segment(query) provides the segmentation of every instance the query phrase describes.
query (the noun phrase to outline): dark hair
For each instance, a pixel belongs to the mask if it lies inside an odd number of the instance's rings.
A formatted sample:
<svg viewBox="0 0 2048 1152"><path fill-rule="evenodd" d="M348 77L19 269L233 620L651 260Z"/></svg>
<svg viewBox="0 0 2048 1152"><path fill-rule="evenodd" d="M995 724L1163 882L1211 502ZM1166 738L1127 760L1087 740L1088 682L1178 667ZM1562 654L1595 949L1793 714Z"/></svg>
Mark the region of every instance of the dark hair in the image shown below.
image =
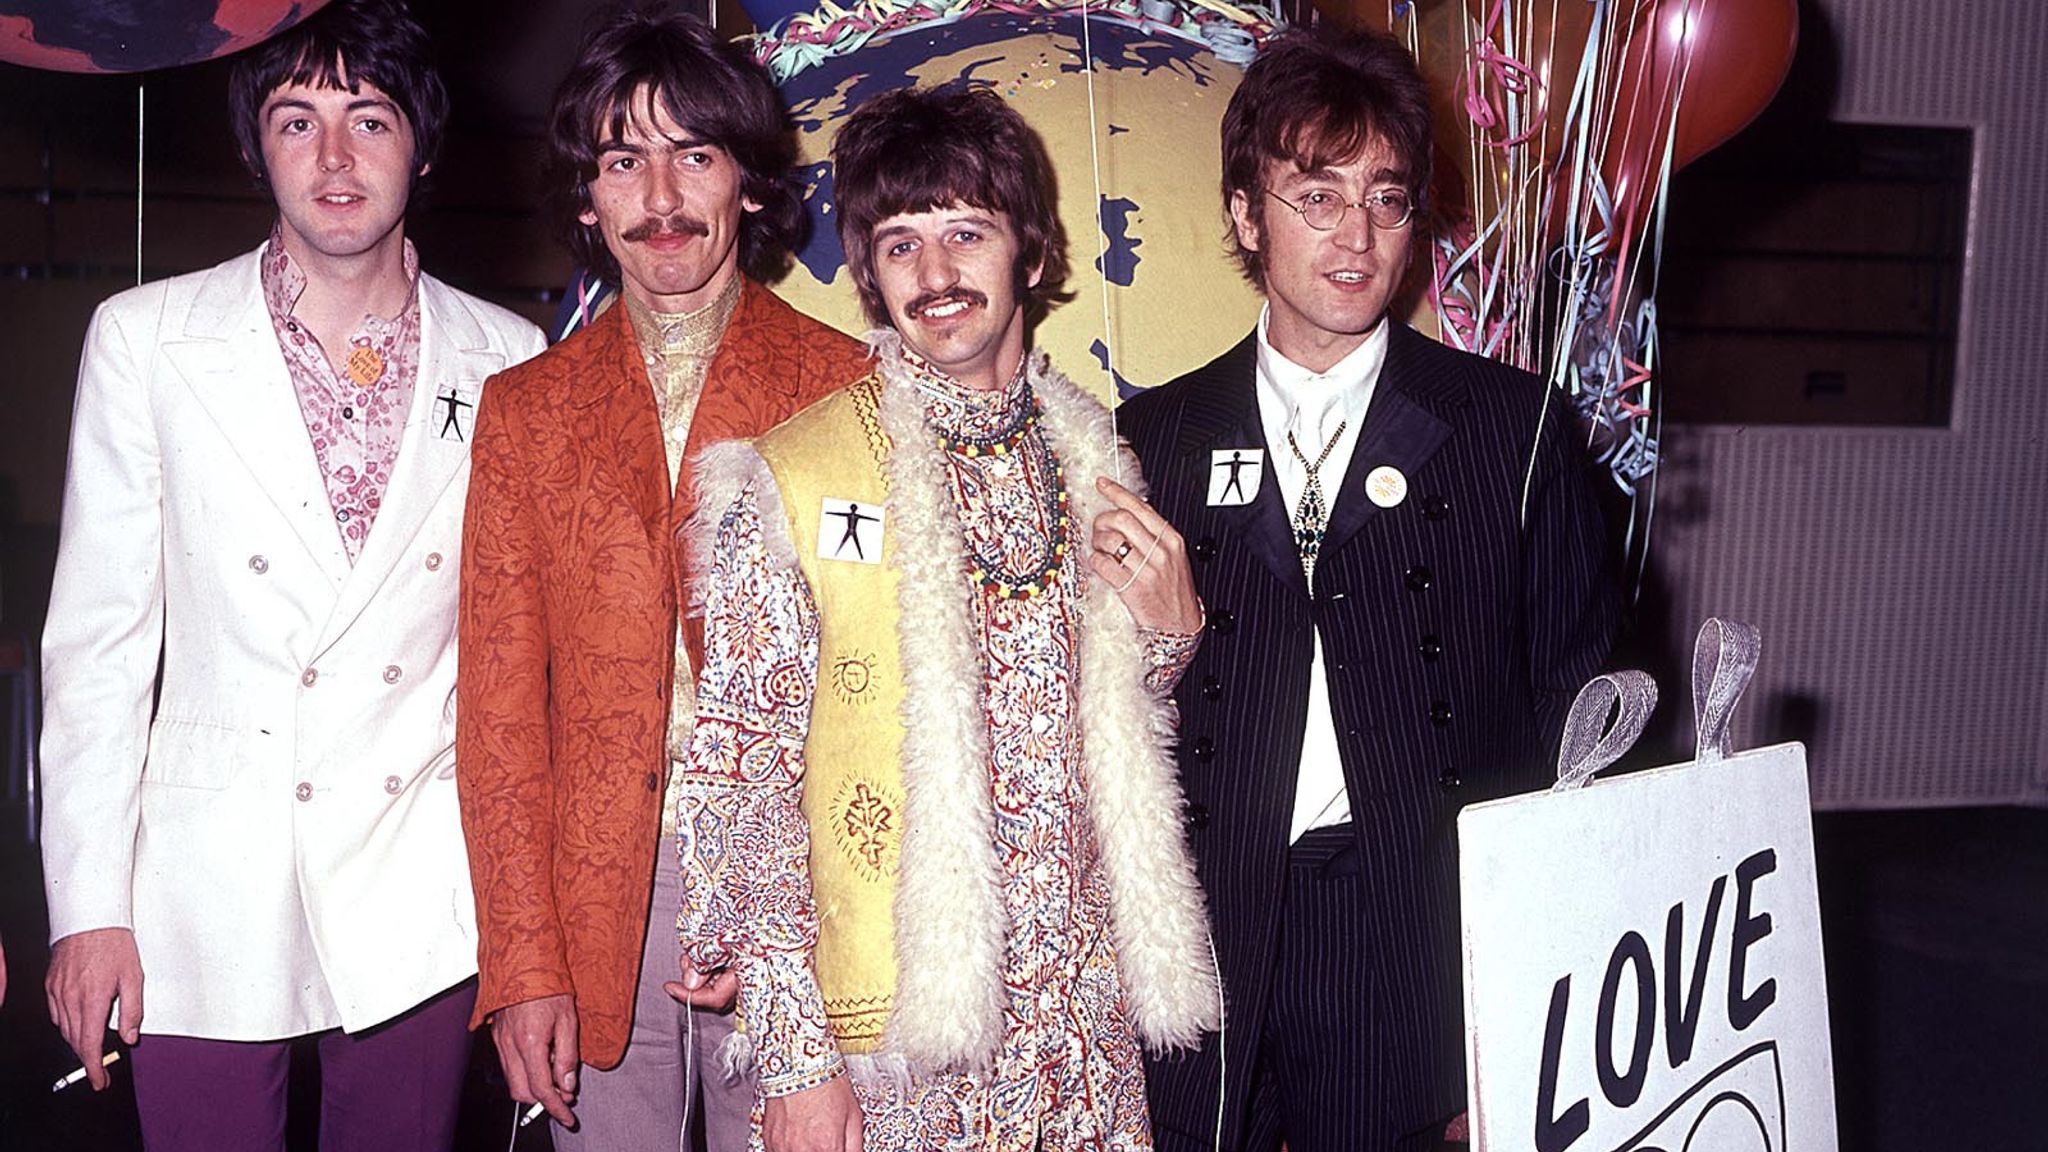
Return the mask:
<svg viewBox="0 0 2048 1152"><path fill-rule="evenodd" d="M702 20L688 14L620 8L600 20L586 37L576 60L556 92L548 140L547 180L568 245L577 262L616 283L620 271L598 228L577 219L590 208L589 183L598 177L600 145L621 136L633 112L634 95L644 91L658 97L667 113L690 133L725 150L742 172L741 193L761 206L759 211L742 214L738 246L740 268L759 281L777 278L803 234L804 212L789 172L796 159L793 133L774 86L763 69L739 46L719 41Z"/></svg>
<svg viewBox="0 0 2048 1152"><path fill-rule="evenodd" d="M1428 93L1411 54L1392 38L1373 32L1334 33L1293 29L1272 40L1257 56L1230 100L1221 127L1223 200L1227 223L1233 194L1244 193L1252 220L1263 231L1266 195L1265 170L1268 161L1292 162L1300 172L1347 163L1378 139L1388 145L1421 220L1425 220L1433 157ZM1263 288L1263 255L1240 245L1233 224L1226 233L1227 243L1247 278Z"/></svg>
<svg viewBox="0 0 2048 1152"><path fill-rule="evenodd" d="M870 245L875 227L890 216L963 204L1005 212L1019 240L1018 286L1030 321L1038 321L1053 304L1071 297L1062 291L1069 269L1064 230L1057 213L1052 167L1041 140L1011 106L987 89L903 89L882 93L859 106L840 127L832 149L834 203L845 261L869 317L876 323L889 323L887 308L875 283ZM1041 269L1036 287L1024 284L1032 267Z"/></svg>
<svg viewBox="0 0 2048 1152"><path fill-rule="evenodd" d="M261 148L261 113L266 99L281 86L300 84L357 92L365 81L386 92L409 123L414 137L413 179L438 156L449 108L447 92L436 66L430 38L400 0L334 0L315 15L236 59L229 78L229 100L233 130L243 161L260 182L268 179Z"/></svg>

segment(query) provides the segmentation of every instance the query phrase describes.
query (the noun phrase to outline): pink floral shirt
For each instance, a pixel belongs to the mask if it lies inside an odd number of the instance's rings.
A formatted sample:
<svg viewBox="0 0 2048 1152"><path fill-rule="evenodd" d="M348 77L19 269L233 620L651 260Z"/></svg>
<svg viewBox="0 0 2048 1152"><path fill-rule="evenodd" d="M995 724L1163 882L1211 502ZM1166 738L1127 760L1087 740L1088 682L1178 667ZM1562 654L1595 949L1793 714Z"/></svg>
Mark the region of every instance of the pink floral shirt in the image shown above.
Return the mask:
<svg viewBox="0 0 2048 1152"><path fill-rule="evenodd" d="M260 264L265 301L312 444L334 516L350 565L357 561L395 469L418 372L420 329L417 253L409 240L404 246L404 268L412 289L405 308L395 319L366 314L341 351L331 355L292 314L307 280L285 249L275 228Z"/></svg>

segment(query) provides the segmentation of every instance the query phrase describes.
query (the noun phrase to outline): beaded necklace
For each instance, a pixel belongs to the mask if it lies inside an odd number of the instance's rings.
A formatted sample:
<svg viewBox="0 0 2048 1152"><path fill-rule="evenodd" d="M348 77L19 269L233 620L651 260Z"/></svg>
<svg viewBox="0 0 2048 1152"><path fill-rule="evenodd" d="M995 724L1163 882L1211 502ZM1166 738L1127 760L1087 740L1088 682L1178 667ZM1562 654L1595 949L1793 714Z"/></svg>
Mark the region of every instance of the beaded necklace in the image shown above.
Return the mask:
<svg viewBox="0 0 2048 1152"><path fill-rule="evenodd" d="M980 551L971 537L966 540L970 574L977 585L1003 599L1028 600L1050 589L1057 579L1067 557L1071 520L1070 500L1064 483L1063 467L1049 447L1041 453L1039 481L1042 510L1050 531L1038 557L1021 578L1005 576L998 556L993 558ZM957 435L941 430L937 433L941 444L948 453L969 460L1026 456L1026 442L1038 429L1039 413L1035 399L1027 394L1023 399L1024 415L1014 428L988 438Z"/></svg>

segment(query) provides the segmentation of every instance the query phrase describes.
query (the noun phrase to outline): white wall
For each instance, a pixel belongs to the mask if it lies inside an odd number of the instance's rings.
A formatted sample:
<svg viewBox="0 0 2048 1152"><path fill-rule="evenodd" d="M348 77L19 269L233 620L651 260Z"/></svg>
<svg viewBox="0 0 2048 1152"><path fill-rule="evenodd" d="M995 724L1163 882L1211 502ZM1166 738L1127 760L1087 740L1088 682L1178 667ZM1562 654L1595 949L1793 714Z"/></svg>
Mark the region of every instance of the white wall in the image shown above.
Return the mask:
<svg viewBox="0 0 2048 1152"><path fill-rule="evenodd" d="M1849 121L1970 126L1976 130L1976 167L1952 419L1947 429L1668 428L1664 495L1693 514L1660 519L1652 544L1652 566L1671 599L1677 629L1688 630L1709 613L1750 620L1764 628L1765 657L1737 723L1741 745L1784 734L1772 721L1786 696L1813 700L1812 771L1816 806L1855 807L2048 802L2048 290L2048 2L2028 0L1818 0L1839 53L1840 77L1834 116ZM1685 707L1682 687L1666 685L1667 706Z"/></svg>

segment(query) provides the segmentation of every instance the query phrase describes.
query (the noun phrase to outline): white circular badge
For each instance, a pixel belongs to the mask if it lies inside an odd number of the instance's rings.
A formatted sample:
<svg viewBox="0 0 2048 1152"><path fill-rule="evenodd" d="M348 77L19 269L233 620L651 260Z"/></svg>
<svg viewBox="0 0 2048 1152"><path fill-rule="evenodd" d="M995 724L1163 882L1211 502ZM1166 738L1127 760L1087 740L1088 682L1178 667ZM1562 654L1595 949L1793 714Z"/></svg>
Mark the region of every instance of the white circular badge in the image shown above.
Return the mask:
<svg viewBox="0 0 2048 1152"><path fill-rule="evenodd" d="M1367 494L1372 503L1383 509L1391 509L1402 503L1408 494L1408 481L1402 472L1390 465L1381 465L1368 472L1365 484Z"/></svg>

